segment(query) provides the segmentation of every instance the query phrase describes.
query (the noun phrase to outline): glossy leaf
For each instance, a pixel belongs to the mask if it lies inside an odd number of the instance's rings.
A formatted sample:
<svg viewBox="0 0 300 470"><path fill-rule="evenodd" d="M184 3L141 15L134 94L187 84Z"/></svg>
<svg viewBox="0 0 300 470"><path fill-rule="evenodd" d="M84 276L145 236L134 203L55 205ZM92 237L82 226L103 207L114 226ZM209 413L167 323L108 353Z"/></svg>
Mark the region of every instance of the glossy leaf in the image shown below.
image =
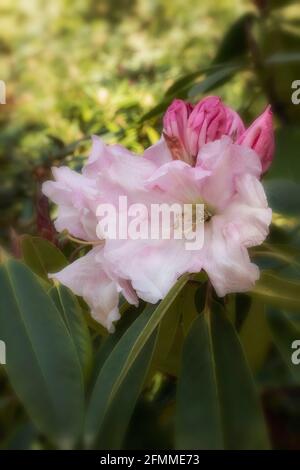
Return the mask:
<svg viewBox="0 0 300 470"><path fill-rule="evenodd" d="M299 182L300 176L300 165L299 152L298 150L300 146L300 131L298 126L289 126L278 129L276 133L276 149L275 156L267 176L268 178L289 179L290 182ZM283 199L289 196L282 194ZM297 109L297 106L291 105L296 109ZM292 187L292 191L294 191L293 186Z"/></svg>
<svg viewBox="0 0 300 470"><path fill-rule="evenodd" d="M165 298L158 306L149 304L138 318L128 329L112 352L103 366L94 387L88 409L87 414L85 433L85 440L88 447L93 445L97 439L103 428L107 414L110 413L110 409L124 385L131 373L131 368L134 366L140 355L148 343L160 322L171 306L174 301L188 281L188 276L184 276L178 281ZM128 405L132 412L134 404L132 399ZM142 383L143 377L140 377Z"/></svg>
<svg viewBox="0 0 300 470"><path fill-rule="evenodd" d="M253 295L262 299L266 304L288 310L300 312L300 283L277 276L269 272L262 272L260 278L257 282L252 292Z"/></svg>
<svg viewBox="0 0 300 470"><path fill-rule="evenodd" d="M300 197L300 184L295 182L283 179L272 179L265 181L264 186L269 204L273 211L288 215L299 215L300 211L299 203Z"/></svg>
<svg viewBox="0 0 300 470"><path fill-rule="evenodd" d="M48 274L59 271L68 264L68 262L63 253L54 245L45 239L28 235L23 235L21 242L21 249L24 262L39 276L48 281Z"/></svg>
<svg viewBox="0 0 300 470"><path fill-rule="evenodd" d="M249 365L254 374L257 372L263 364L271 347L271 337L270 330L267 323L265 311L265 303L260 299L257 298L250 300L249 311L241 326L239 333L241 342Z"/></svg>
<svg viewBox="0 0 300 470"><path fill-rule="evenodd" d="M78 439L82 427L84 397L82 376L78 359L73 343L61 317L53 302L37 281L33 273L25 265L12 259L0 268L0 324L1 338L5 341L7 348L7 360L6 371L14 389L37 428L59 447L64 448L72 447Z"/></svg>
<svg viewBox="0 0 300 470"><path fill-rule="evenodd" d="M85 380L87 379L91 371L92 361L92 345L90 335L84 316L77 299L68 288L60 285L54 287L50 290L49 294L54 301L63 318L65 324L68 329L75 347Z"/></svg>
<svg viewBox="0 0 300 470"><path fill-rule="evenodd" d="M217 66L212 66L208 67L204 67L194 72L192 72L186 75L181 77L174 82L168 89L165 94L167 96L175 96L178 92L179 91L191 85L191 84L195 79L196 78L212 70L217 68Z"/></svg>
<svg viewBox="0 0 300 470"><path fill-rule="evenodd" d="M230 65L232 66L227 66L216 71L206 76L201 82L197 83L189 90L188 95L190 98L195 97L201 94L207 93L218 87L222 85L226 82L238 71L240 67L235 65Z"/></svg>
<svg viewBox="0 0 300 470"><path fill-rule="evenodd" d="M248 52L248 30L251 26L256 17L253 13L247 13L246 14L237 19L231 26L227 32L224 37L217 53L214 60L214 63L222 63L230 61L239 58L244 55Z"/></svg>
<svg viewBox="0 0 300 470"><path fill-rule="evenodd" d="M227 319L224 310L220 304L213 302L211 311L200 314L194 322L186 339L183 354L181 375L178 386L176 431L176 448L183 449L265 449L269 446L263 418L252 377L245 359L241 345L231 322Z"/></svg>

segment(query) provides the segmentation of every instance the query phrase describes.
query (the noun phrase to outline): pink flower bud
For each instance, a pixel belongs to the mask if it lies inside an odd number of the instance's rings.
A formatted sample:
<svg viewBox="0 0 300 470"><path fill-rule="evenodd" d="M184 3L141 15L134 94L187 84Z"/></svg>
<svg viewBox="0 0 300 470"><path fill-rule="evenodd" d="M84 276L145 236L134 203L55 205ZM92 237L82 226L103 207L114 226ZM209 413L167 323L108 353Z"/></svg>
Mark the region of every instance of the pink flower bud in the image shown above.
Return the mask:
<svg viewBox="0 0 300 470"><path fill-rule="evenodd" d="M220 98L212 96L213 97L208 97L200 101L194 108L188 120L187 131L187 137L190 154L194 157L196 157L201 146L208 142L210 142L218 139L225 133L226 125L226 114L225 109L221 102Z"/></svg>
<svg viewBox="0 0 300 470"><path fill-rule="evenodd" d="M188 162L187 144L186 137L186 131L188 119L193 107L190 103L184 101L176 98L168 108L163 118L164 134L165 139L174 159L180 159Z"/></svg>
<svg viewBox="0 0 300 470"><path fill-rule="evenodd" d="M267 108L251 125L242 135L238 140L238 144L244 145L249 147L253 149L259 156L261 161L262 167L262 173L266 172L270 165L273 159L275 147L275 142L273 124L271 107L269 105Z"/></svg>
<svg viewBox="0 0 300 470"><path fill-rule="evenodd" d="M194 108L192 105L181 100L174 100L164 116L164 137L173 158L182 160L194 166L200 148L205 144L219 139L224 135L228 135L235 141L244 133L245 129L243 122L237 113L230 108L224 105L219 97L213 96L202 99Z"/></svg>

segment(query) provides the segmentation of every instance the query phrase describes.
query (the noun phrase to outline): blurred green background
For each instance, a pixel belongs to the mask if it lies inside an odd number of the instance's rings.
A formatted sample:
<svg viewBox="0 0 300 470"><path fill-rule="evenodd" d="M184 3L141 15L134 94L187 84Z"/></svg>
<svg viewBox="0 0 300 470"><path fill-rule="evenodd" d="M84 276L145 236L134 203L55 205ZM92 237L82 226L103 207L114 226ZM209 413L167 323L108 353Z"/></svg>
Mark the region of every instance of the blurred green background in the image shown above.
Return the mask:
<svg viewBox="0 0 300 470"><path fill-rule="evenodd" d="M285 216L276 218L278 231L284 224L294 230L299 217L300 141L300 105L291 103L292 82L300 79L300 6L298 1L278 0L197 0L53 0L49 2L41 0L0 0L0 79L6 82L6 104L0 106L0 234L2 247L19 256L18 236L27 233L51 238L53 234L47 232L47 221L41 221L41 213L47 205L39 190L41 182L48 178L51 165L66 164L79 169L88 153L90 134L101 134L107 142L118 142L138 153L158 140L161 130L161 115L174 97L184 97L194 102L208 94L218 94L228 104L240 112L248 124L270 102L274 112L277 146L275 161L267 177L266 187L273 210ZM300 413L299 388L266 396L266 412L272 425L275 447L300 448ZM0 439L5 440L22 413L16 404L16 399L4 378L0 375ZM277 382L272 366L263 377ZM137 409L135 426L140 426Z"/></svg>

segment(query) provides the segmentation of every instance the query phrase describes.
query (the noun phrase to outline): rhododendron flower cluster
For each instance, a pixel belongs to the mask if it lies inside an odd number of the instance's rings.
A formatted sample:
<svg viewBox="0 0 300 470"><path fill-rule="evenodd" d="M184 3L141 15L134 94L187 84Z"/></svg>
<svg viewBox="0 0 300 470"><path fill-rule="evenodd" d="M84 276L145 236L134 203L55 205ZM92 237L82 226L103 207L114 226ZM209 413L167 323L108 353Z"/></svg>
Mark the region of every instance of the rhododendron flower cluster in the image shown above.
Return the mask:
<svg viewBox="0 0 300 470"><path fill-rule="evenodd" d="M161 139L139 156L118 145L106 145L99 137L93 137L91 154L80 174L66 167L53 168L54 181L44 182L43 191L59 207L55 225L58 231L67 230L71 236L90 244L92 250L59 272L49 275L71 289L75 294L83 297L90 307L92 316L109 330L113 332L113 322L119 318L118 305L120 292L131 304L137 304L139 298L155 303L164 297L180 276L185 273L206 272L218 296L250 290L259 276L259 268L249 260L248 248L261 244L267 236L272 215L271 210L268 206L261 180L262 175L270 166L274 151L274 138L270 106L247 130L239 115L235 111L224 105L218 97L207 97L194 106L181 100L175 100L168 109L163 119L163 130ZM118 205L119 196L126 196L129 203L142 203L148 206L155 203L204 204L204 243L201 249L192 251L187 250L183 239L98 239L97 234L97 209L99 205L108 203Z"/></svg>

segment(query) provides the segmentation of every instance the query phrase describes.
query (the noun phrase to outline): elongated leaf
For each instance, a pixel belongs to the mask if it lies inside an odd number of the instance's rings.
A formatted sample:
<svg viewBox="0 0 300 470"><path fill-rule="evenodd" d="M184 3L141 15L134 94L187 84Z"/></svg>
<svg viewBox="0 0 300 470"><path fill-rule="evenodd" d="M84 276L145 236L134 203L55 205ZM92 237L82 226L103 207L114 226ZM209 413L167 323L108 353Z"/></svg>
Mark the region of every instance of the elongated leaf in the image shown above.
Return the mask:
<svg viewBox="0 0 300 470"><path fill-rule="evenodd" d="M82 377L79 361L71 338L53 302L37 281L35 276L24 264L11 260L0 268L0 326L1 338L6 342L7 356L6 370L13 387L37 428L59 447L66 448L73 446L80 434L83 418L84 395Z"/></svg>
<svg viewBox="0 0 300 470"><path fill-rule="evenodd" d="M141 119L141 122L143 122L158 116L158 115L162 114L169 105L171 101L171 97L168 97L170 98L164 100L148 112L143 115Z"/></svg>
<svg viewBox="0 0 300 470"><path fill-rule="evenodd" d="M154 356L153 360L157 365L166 358L173 344L177 329L179 325L182 311L181 306L182 299L180 294L178 296L172 305L169 309L160 323L159 327L158 334ZM181 294L182 294L186 291L184 290Z"/></svg>
<svg viewBox="0 0 300 470"><path fill-rule="evenodd" d="M252 292L253 295L258 297L268 304L272 306L288 310L296 311L300 313L300 283L288 280L274 275L268 272L263 272L260 278L257 282Z"/></svg>
<svg viewBox="0 0 300 470"><path fill-rule="evenodd" d="M247 53L248 49L248 33L247 31L256 17L253 13L246 13L246 14L237 19L230 27L224 37L214 60L214 63L222 63L230 61L239 58Z"/></svg>
<svg viewBox="0 0 300 470"><path fill-rule="evenodd" d="M108 409L97 439L97 447L104 450L109 449L121 449L128 425L138 399L143 387L149 368L153 352L156 336L156 332L154 332L145 345L125 377L122 385L118 390L113 401ZM109 361L109 367L115 366L115 361ZM115 353L112 357L116 360ZM122 348L122 343L118 348Z"/></svg>
<svg viewBox="0 0 300 470"><path fill-rule="evenodd" d="M54 287L50 290L49 294L54 301L58 309L61 313L63 319L68 329L75 347L82 370L84 378L87 379L91 371L92 361L92 345L90 335L84 316L77 299L70 290L63 286L59 285Z"/></svg>
<svg viewBox="0 0 300 470"><path fill-rule="evenodd" d="M265 59L265 61L264 61L266 65L281 64L297 63L300 62L300 52L285 52L281 53L277 53Z"/></svg>
<svg viewBox="0 0 300 470"><path fill-rule="evenodd" d="M24 235L22 238L21 245L22 253L24 261L31 269L34 273L48 281L48 274L59 271L68 264L67 260L61 251L54 245L45 239L28 235Z"/></svg>
<svg viewBox="0 0 300 470"><path fill-rule="evenodd" d="M94 367L93 374L93 383L95 383L97 379L101 369L108 357L122 337L131 324L135 321L144 308L144 305L141 301L138 307L136 307L131 305L125 312L123 312L121 319L117 322L116 327L116 331L112 334L108 334L102 341L95 355Z"/></svg>
<svg viewBox="0 0 300 470"><path fill-rule="evenodd" d="M89 447L98 443L97 447L105 448L104 442L110 447L109 439L113 442L119 441L119 445L122 439L139 393L141 387L146 376L148 363L150 361L153 348L153 342L149 341L151 337L147 340L135 358L125 372L122 370L137 338L146 325L147 317L141 315L129 328L113 350L104 364L101 370L94 387L87 413L87 417L85 437L86 443ZM124 403L123 416L123 420L119 418L109 422L109 416L115 415L115 409L119 407L120 400L123 402L127 398L127 403ZM111 436L104 437L108 426L111 430ZM120 375L122 375L122 380L118 380ZM114 436L118 433L119 437ZM148 341L150 346L147 347Z"/></svg>
<svg viewBox="0 0 300 470"><path fill-rule="evenodd" d="M111 406L137 359L158 325L176 298L188 281L188 276L183 276L170 291L163 301L157 306L153 305L148 305L143 312L129 328L119 342L108 358L101 370L93 391L87 413L85 433L85 441L88 447L92 446L96 440L103 426L107 414Z"/></svg>
<svg viewBox="0 0 300 470"><path fill-rule="evenodd" d="M293 353L296 351L293 348L293 343L299 340L298 349L300 348L300 325L295 323L291 321L285 313L273 308L267 310L267 316L268 320L271 330L274 342L287 366L288 366L293 375L296 380L300 382L300 369L299 364L294 364L292 360Z"/></svg>
<svg viewBox="0 0 300 470"><path fill-rule="evenodd" d="M300 195L300 184L286 179L279 179L271 179L266 181L264 185L266 192L269 204L273 211L279 212L283 214L290 215L299 215L300 211L299 205Z"/></svg>
<svg viewBox="0 0 300 470"><path fill-rule="evenodd" d="M230 65L232 66L227 66L216 71L210 74L204 79L200 82L194 85L190 90L188 94L189 97L194 97L204 93L206 93L214 89L223 84L231 78L240 68L239 66L235 65Z"/></svg>
<svg viewBox="0 0 300 470"><path fill-rule="evenodd" d="M193 323L184 346L181 375L178 386L176 433L176 448L183 449L262 449L268 448L268 441L261 411L251 374L249 370L239 341L231 322L226 318L224 310L220 304L213 302L211 311L200 314Z"/></svg>
<svg viewBox="0 0 300 470"><path fill-rule="evenodd" d="M298 151L300 144L300 130L298 125L290 126L292 125L280 128L276 131L276 153L268 174L268 180L273 178L284 179L288 179L299 184L300 176L300 166L299 151ZM295 186L293 184L290 191L295 192ZM287 196L285 192L281 195L285 200ZM291 105L296 109L297 109L297 106ZM283 154L285 158L282 158Z"/></svg>
<svg viewBox="0 0 300 470"><path fill-rule="evenodd" d="M263 364L270 349L271 345L271 335L266 318L265 311L265 304L260 298L252 299L249 311L240 329L240 339L249 365L252 371L256 373Z"/></svg>
<svg viewBox="0 0 300 470"><path fill-rule="evenodd" d="M235 295L235 312L234 319L235 327L237 331L241 331L240 330L246 319L250 309L252 301L250 296L249 296L245 294L241 293Z"/></svg>
<svg viewBox="0 0 300 470"><path fill-rule="evenodd" d="M282 266L282 264L291 266L292 264L294 269L300 269L300 248L295 246L291 244L279 244L273 243L271 244L265 243L259 247L256 247L255 252L255 256L267 260L271 260Z"/></svg>

